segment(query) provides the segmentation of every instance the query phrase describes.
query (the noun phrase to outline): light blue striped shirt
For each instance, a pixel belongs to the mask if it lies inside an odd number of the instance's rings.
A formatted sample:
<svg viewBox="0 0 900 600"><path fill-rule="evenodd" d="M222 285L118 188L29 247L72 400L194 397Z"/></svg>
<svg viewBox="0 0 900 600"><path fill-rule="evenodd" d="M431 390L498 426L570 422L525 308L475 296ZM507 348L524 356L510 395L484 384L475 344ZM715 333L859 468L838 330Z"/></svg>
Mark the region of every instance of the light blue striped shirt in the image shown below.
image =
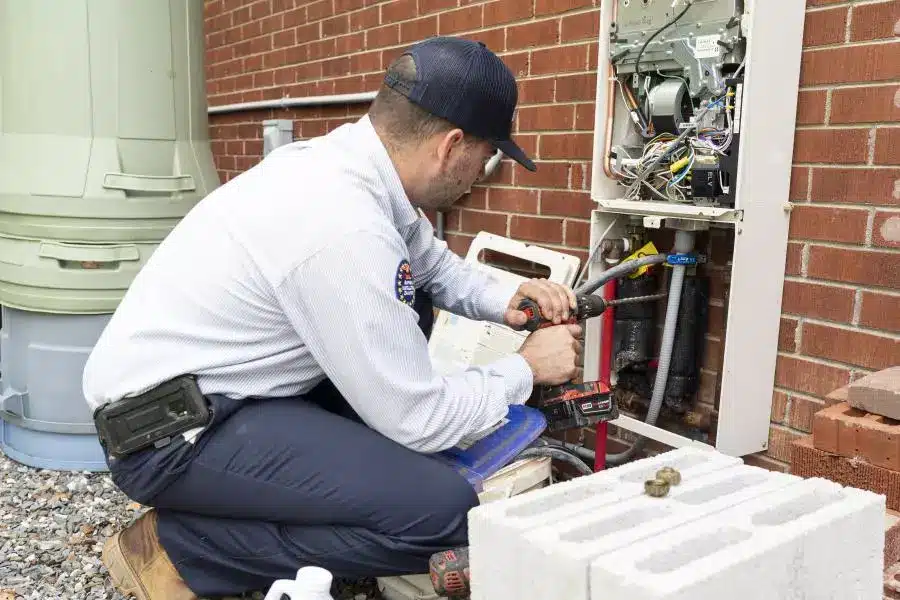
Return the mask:
<svg viewBox="0 0 900 600"><path fill-rule="evenodd" d="M419 452L435 452L455 445L463 436L488 428L504 416L508 405L525 403L534 385L529 365L517 354L452 375L443 375L435 370L411 303L416 289L427 289L437 307L473 319L500 322L515 289L466 264L435 237L431 224L409 203L390 158L367 117L324 136L279 147L254 167L208 195L176 226L136 277L87 361L82 385L91 408L145 390L183 373L195 373L202 391L236 397L283 397L303 394L328 376L368 426Z"/></svg>

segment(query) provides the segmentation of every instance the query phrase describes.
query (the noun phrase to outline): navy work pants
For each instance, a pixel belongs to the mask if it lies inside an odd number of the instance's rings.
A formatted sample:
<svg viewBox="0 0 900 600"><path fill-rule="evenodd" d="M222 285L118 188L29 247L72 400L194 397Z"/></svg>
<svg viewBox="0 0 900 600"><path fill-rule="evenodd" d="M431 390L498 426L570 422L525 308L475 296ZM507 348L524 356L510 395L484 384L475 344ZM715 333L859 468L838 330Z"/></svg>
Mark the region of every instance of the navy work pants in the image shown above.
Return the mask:
<svg viewBox="0 0 900 600"><path fill-rule="evenodd" d="M276 578L293 578L298 568L308 565L322 566L338 577L368 577L427 572L429 555L444 549L467 544L467 512L478 503L477 495L462 475L426 456L407 449L362 424L329 380L302 398L234 400L221 396L209 396L214 421L192 446L180 437L162 449L148 449L120 459L108 459L115 485L134 500L157 508L160 542L189 587L198 595L218 596L268 588Z"/></svg>

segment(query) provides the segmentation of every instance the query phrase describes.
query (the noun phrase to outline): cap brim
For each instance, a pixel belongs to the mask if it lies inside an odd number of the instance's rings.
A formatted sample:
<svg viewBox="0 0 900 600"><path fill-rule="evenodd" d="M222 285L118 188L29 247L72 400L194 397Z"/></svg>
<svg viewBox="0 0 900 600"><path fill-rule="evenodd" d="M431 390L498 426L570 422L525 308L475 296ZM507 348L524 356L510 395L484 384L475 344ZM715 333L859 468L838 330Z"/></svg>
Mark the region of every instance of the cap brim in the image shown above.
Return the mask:
<svg viewBox="0 0 900 600"><path fill-rule="evenodd" d="M532 172L536 171L536 166L532 161L518 145L511 140L499 141L494 140L493 144L495 147L527 169Z"/></svg>

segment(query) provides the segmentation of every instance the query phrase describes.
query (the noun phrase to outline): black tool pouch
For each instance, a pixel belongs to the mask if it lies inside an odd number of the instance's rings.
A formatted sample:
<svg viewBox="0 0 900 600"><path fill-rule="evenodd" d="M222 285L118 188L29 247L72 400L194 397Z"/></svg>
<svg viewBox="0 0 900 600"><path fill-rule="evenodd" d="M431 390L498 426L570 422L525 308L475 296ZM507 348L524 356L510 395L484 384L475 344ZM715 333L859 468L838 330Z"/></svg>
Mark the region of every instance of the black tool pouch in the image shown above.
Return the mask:
<svg viewBox="0 0 900 600"><path fill-rule="evenodd" d="M201 392L194 376L186 375L168 381L137 396L124 398L99 408L94 415L95 426L101 443L111 456L124 456L151 446L162 447L168 444L172 438L194 428L206 426L209 422L210 412L208 402Z"/></svg>

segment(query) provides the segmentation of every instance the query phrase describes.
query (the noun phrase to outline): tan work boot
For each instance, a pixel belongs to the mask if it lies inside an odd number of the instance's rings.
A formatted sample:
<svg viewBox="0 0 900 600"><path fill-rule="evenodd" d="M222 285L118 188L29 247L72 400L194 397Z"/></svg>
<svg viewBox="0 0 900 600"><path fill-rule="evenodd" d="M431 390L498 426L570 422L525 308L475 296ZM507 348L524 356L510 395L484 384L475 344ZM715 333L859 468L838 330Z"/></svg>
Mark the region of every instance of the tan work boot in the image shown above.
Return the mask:
<svg viewBox="0 0 900 600"><path fill-rule="evenodd" d="M117 590L124 595L131 595L140 600L197 600L198 596L189 589L175 568L165 551L160 545L157 533L157 514L155 510L150 510L125 529L115 534L106 541L102 553L102 559Z"/></svg>

